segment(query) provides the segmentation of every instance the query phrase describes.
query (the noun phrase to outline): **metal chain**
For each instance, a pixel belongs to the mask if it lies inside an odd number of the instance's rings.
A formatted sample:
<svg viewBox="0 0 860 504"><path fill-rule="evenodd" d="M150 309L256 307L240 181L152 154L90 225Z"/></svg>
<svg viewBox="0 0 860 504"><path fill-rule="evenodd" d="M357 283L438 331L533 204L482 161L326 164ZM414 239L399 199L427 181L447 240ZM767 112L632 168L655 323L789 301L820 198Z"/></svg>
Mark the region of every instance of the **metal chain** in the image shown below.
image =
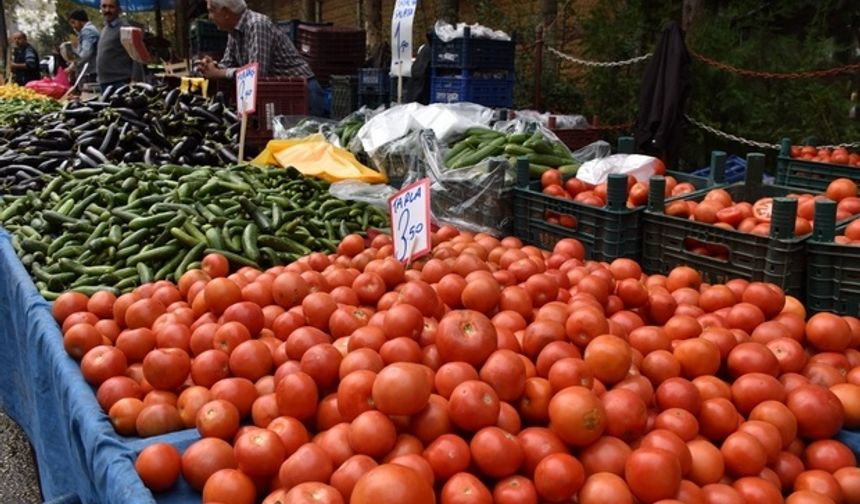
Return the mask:
<svg viewBox="0 0 860 504"><path fill-rule="evenodd" d="M559 57L576 64L594 67L609 68L629 65L641 62L646 60L652 56L652 52L647 54L625 60L606 62L587 60L577 58L561 52L554 48L548 45L547 50L553 53Z"/></svg>
<svg viewBox="0 0 860 504"><path fill-rule="evenodd" d="M860 70L860 63L847 65L824 70L779 73L775 72L763 72L739 68L707 57L693 50L688 48L688 52L695 58L709 65L722 70L739 75L758 78L771 79L783 79L788 80L829 77L848 72L852 72Z"/></svg>
<svg viewBox="0 0 860 504"><path fill-rule="evenodd" d="M689 115L685 114L685 118L692 124L718 137L760 149L765 149L778 150L781 148L780 144L773 144L755 141L736 136L707 125L692 118Z"/></svg>
<svg viewBox="0 0 860 504"><path fill-rule="evenodd" d="M781 150L781 144L772 144L745 139L722 131L707 125L690 117L689 115L685 114L685 118L692 124L719 137L750 146L764 149ZM856 142L844 143L829 145L824 145L814 146L818 149L825 149L848 148L855 149L860 147L860 141Z"/></svg>

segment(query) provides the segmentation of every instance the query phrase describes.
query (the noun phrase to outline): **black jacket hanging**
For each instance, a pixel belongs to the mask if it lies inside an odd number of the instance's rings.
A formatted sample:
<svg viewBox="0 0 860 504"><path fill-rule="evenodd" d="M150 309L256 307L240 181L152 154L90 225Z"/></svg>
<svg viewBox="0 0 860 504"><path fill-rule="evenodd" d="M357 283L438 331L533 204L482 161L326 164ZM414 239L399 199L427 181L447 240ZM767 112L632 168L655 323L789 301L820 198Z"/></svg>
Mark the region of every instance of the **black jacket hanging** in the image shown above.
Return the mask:
<svg viewBox="0 0 860 504"><path fill-rule="evenodd" d="M646 70L639 96L639 108L635 132L636 147L639 152L663 158L668 168L675 168L680 148L685 103L690 91L690 57L686 48L683 33L679 25L674 22L665 28Z"/></svg>

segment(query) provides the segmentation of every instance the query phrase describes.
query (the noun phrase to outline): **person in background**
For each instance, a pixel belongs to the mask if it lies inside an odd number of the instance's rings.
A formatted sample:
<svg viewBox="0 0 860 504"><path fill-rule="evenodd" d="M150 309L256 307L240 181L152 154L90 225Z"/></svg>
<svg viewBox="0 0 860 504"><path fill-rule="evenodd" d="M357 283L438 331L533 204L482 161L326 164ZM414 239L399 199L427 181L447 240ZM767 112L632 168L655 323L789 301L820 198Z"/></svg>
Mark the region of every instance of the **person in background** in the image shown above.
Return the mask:
<svg viewBox="0 0 860 504"><path fill-rule="evenodd" d="M248 9L245 0L207 0L209 17L221 31L229 32L227 44L223 58L217 63L208 56L198 62L198 69L206 78L220 78L233 79L238 68L254 62L259 63L259 77L286 76L305 77L308 81L311 115L322 116L324 107L323 91L308 64L300 55L284 30L279 29L267 16Z"/></svg>
<svg viewBox="0 0 860 504"><path fill-rule="evenodd" d="M16 32L11 36L14 44L13 61L10 66L13 72L13 79L15 83L22 86L31 81L40 79L40 61L37 51L27 41L26 35L22 32Z"/></svg>
<svg viewBox="0 0 860 504"><path fill-rule="evenodd" d="M121 27L129 25L127 21L119 17L121 10L116 0L101 0L100 11L104 19L105 23L98 40L96 61L97 65L97 80L102 90L112 85L128 84L131 80L135 71L135 64L121 43L120 32Z"/></svg>
<svg viewBox="0 0 860 504"><path fill-rule="evenodd" d="M82 83L96 82L97 78L97 64L96 60L99 37L99 30L89 21L87 13L83 10L75 10L69 16L69 22L74 31L78 34L78 42L77 47L73 49L76 59L71 66L72 71L77 75L87 64L87 68Z"/></svg>

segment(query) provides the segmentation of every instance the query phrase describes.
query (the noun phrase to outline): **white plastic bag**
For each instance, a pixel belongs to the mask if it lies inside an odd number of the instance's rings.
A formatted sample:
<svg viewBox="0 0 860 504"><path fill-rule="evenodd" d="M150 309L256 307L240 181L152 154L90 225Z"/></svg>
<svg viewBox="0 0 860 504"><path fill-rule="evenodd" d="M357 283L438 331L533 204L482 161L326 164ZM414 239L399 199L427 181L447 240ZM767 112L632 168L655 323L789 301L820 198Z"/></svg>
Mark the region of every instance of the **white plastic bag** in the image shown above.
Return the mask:
<svg viewBox="0 0 860 504"><path fill-rule="evenodd" d="M465 23L458 23L456 27L444 21L440 20L436 22L434 29L436 35L444 42L449 42L458 38L463 38L464 34L464 29L467 25L470 29L470 38L486 38L505 41L510 41L511 39L509 35L503 31L499 30L494 30L477 23L469 25Z"/></svg>
<svg viewBox="0 0 860 504"><path fill-rule="evenodd" d="M605 182L611 173L633 175L637 181L647 181L656 171L659 160L655 157L637 154L616 154L606 157L592 160L585 163L579 168L576 177L582 181L596 185Z"/></svg>

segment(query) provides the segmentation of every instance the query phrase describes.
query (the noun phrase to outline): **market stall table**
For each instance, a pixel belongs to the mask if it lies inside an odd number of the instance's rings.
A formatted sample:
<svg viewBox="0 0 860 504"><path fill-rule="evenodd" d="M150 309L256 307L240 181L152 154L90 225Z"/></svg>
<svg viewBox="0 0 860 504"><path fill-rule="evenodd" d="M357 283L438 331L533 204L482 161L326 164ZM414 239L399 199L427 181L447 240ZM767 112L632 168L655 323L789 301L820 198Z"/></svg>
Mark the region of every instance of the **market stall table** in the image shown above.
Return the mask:
<svg viewBox="0 0 860 504"><path fill-rule="evenodd" d="M200 497L183 483L172 492L160 495L156 501L134 472L134 459L139 450L157 440L171 442L183 450L197 435L196 431L184 431L151 439L123 438L115 433L107 416L101 409L91 388L84 380L77 363L64 352L61 332L52 317L49 303L40 296L12 248L9 234L0 228L0 321L0 339L0 367L3 371L0 387L0 402L8 415L22 426L34 447L43 496L49 503L120 503L133 504L199 502Z"/></svg>

